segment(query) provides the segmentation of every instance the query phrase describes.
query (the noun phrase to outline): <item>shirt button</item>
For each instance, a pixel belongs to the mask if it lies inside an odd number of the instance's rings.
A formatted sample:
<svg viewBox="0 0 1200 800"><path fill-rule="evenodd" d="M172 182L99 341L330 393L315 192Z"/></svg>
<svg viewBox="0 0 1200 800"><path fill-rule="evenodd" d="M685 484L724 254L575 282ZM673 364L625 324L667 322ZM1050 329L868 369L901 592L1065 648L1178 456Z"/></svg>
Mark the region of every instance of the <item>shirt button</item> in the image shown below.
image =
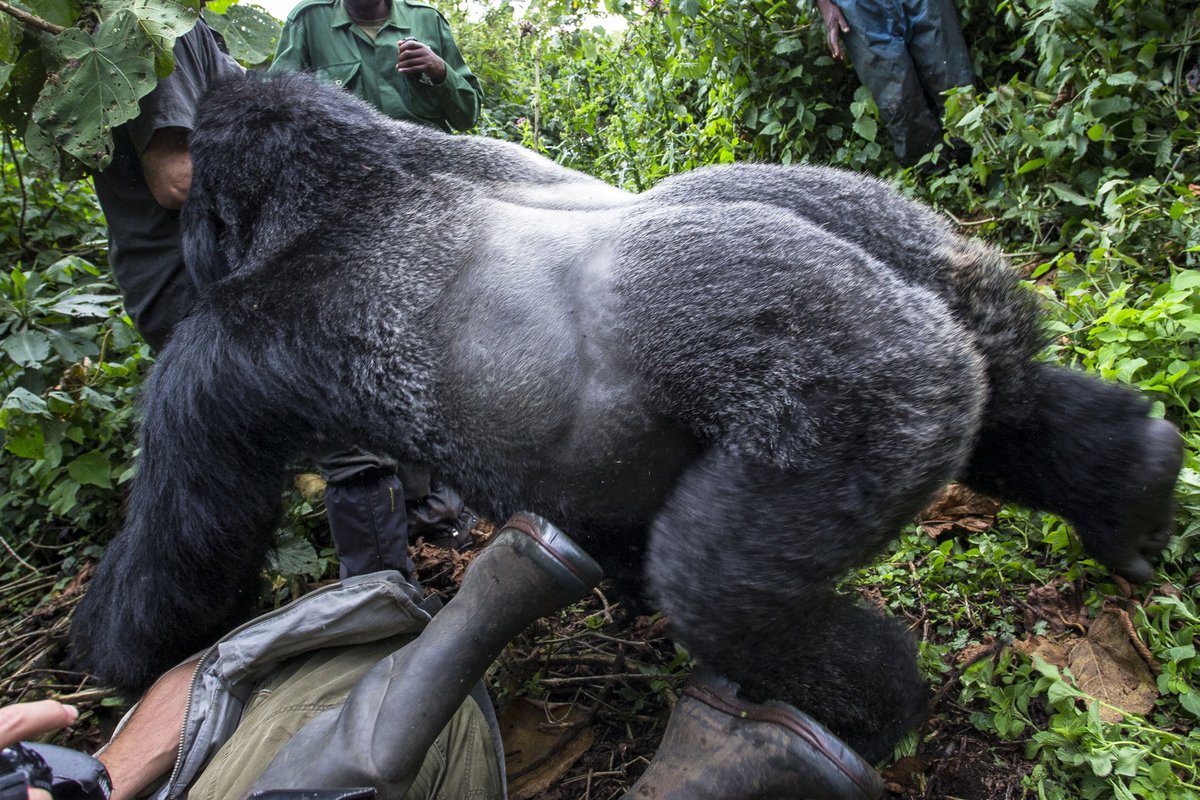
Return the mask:
<svg viewBox="0 0 1200 800"><path fill-rule="evenodd" d="M343 82L341 79L337 79L336 81L335 79L335 85L341 86Z"/></svg>

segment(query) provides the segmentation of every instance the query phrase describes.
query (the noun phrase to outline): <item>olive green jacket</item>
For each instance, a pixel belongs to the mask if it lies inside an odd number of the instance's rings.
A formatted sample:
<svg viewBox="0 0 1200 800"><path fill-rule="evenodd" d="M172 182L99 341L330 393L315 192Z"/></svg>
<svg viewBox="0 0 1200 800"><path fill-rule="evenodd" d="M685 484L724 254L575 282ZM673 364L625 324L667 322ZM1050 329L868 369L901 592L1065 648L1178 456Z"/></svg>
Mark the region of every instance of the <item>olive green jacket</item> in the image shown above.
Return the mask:
<svg viewBox="0 0 1200 800"><path fill-rule="evenodd" d="M323 79L345 88L395 119L409 120L445 130L467 130L475 125L480 105L481 92L478 81L466 65L442 14L432 7L412 0L393 0L389 17L373 40L353 22L341 0L303 0L290 13L282 31L271 71L308 71ZM427 45L446 62L447 74L442 83L434 86L427 78L406 75L396 72L397 47L400 40L412 37Z"/></svg>

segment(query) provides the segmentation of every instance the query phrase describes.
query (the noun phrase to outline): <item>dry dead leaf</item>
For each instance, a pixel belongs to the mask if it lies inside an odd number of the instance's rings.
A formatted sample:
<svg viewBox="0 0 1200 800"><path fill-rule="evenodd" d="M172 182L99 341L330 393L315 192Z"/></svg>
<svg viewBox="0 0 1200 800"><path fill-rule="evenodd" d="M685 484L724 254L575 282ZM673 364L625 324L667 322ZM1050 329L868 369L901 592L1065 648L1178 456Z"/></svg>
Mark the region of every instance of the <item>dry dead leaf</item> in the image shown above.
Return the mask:
<svg viewBox="0 0 1200 800"><path fill-rule="evenodd" d="M1178 598L1183 598L1183 593L1173 583L1162 583L1149 594L1152 596L1157 595Z"/></svg>
<svg viewBox="0 0 1200 800"><path fill-rule="evenodd" d="M466 568L476 555L478 550L461 551L428 543L419 539L417 544L410 548L410 554L413 559L423 586L430 583L437 584L448 583L456 587L460 585Z"/></svg>
<svg viewBox="0 0 1200 800"><path fill-rule="evenodd" d="M960 666L972 664L986 656L990 653L997 650L997 645L993 640L988 642L978 643L966 646L955 655L955 663Z"/></svg>
<svg viewBox="0 0 1200 800"><path fill-rule="evenodd" d="M1023 654L1031 658L1035 656L1048 663L1061 669L1067 665L1069 648L1078 641L1077 637L1068 637L1067 643L1061 643L1047 637L1035 636L1028 639L1014 642L1013 647Z"/></svg>
<svg viewBox="0 0 1200 800"><path fill-rule="evenodd" d="M1075 676L1078 688L1090 695L1118 709L1140 715L1148 715L1158 696L1156 681L1129 638L1117 611L1107 608L1092 622L1087 636L1071 650L1068 665ZM1101 706L1100 715L1103 720L1114 723L1122 718L1119 711Z"/></svg>
<svg viewBox="0 0 1200 800"><path fill-rule="evenodd" d="M913 756L908 756L900 759L893 764L881 771L889 791L897 793L911 793L917 790L921 783L923 777L929 768L929 764L923 759Z"/></svg>
<svg viewBox="0 0 1200 800"><path fill-rule="evenodd" d="M304 499L312 502L322 498L326 487L326 482L317 473L301 473L294 476L293 484L296 489Z"/></svg>
<svg viewBox="0 0 1200 800"><path fill-rule="evenodd" d="M1032 629L1039 620L1046 622L1050 633L1058 635L1072 629L1082 632L1086 632L1088 620L1083 608L1079 593L1075 586L1068 582L1056 581L1044 586L1031 588L1027 593L1024 610L1026 629Z"/></svg>
<svg viewBox="0 0 1200 800"><path fill-rule="evenodd" d="M635 619L632 632L633 638L639 641L650 641L666 637L670 623L669 619L664 615L652 616L640 615Z"/></svg>
<svg viewBox="0 0 1200 800"><path fill-rule="evenodd" d="M505 750L506 769L509 777L508 795L515 800L528 800L545 791L564 776L574 762L592 746L595 732L587 724L588 714L576 705L560 703L552 704L519 697L507 705L499 716Z"/></svg>
<svg viewBox="0 0 1200 800"><path fill-rule="evenodd" d="M1053 666L1070 668L1076 688L1112 707L1100 706L1101 719L1110 722L1120 721L1123 711L1144 716L1150 712L1158 696L1157 684L1150 670L1129 638L1118 611L1106 608L1089 626L1086 636L1070 636L1057 640L1046 637L1035 637L1013 643L1014 648L1027 656L1036 656Z"/></svg>
<svg viewBox="0 0 1200 800"><path fill-rule="evenodd" d="M917 522L933 539L949 533L970 532L982 532L992 527L1001 504L997 501L974 492L961 484L950 484L941 491L918 516Z"/></svg>

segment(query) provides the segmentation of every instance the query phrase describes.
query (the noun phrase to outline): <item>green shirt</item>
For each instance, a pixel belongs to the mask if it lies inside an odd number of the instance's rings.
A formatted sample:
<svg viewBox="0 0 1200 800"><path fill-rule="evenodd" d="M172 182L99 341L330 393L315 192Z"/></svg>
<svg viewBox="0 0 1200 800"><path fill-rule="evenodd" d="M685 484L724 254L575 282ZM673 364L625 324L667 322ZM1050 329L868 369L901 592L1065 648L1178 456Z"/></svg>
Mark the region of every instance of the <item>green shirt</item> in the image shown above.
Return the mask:
<svg viewBox="0 0 1200 800"><path fill-rule="evenodd" d="M345 88L393 118L413 121L445 130L468 130L476 124L481 95L478 80L466 65L443 16L435 8L410 0L393 0L390 15L373 39L354 23L341 0L303 0L290 13L282 31L271 71L308 71L323 79ZM404 38L414 38L428 46L446 62L447 74L442 83L434 86L425 79L396 72L397 44Z"/></svg>

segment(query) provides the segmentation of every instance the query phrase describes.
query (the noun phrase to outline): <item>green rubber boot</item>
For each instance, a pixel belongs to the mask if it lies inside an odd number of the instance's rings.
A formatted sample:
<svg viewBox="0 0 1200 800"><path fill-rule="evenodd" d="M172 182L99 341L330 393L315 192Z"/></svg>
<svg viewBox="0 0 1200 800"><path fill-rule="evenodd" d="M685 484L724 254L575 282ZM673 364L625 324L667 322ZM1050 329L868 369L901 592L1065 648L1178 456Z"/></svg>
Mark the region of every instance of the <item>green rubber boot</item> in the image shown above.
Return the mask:
<svg viewBox="0 0 1200 800"><path fill-rule="evenodd" d="M304 726L278 754L255 785L254 792L270 789L329 789L373 786L382 800L402 798L416 774L429 747L502 649L533 621L587 595L603 577L599 565L560 530L534 514L519 514L510 519L467 569L460 590L411 644L379 662L357 684L342 707L323 712Z"/></svg>

